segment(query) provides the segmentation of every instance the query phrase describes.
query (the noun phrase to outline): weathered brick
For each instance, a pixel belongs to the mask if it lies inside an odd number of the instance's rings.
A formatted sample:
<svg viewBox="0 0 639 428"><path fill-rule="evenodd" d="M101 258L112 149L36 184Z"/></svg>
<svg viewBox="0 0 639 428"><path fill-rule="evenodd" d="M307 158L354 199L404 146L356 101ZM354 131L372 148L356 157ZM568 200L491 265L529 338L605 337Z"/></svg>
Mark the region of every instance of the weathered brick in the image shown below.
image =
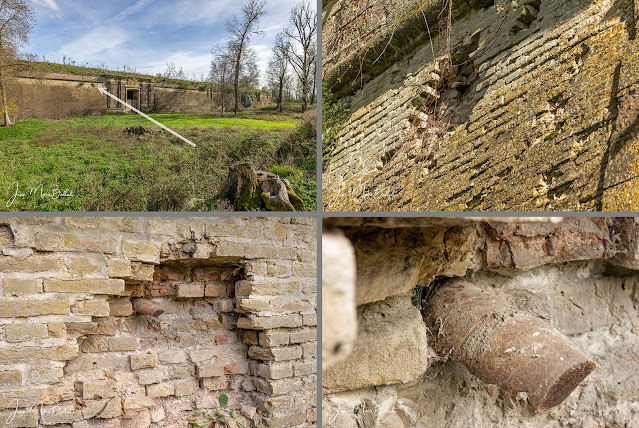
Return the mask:
<svg viewBox="0 0 639 428"><path fill-rule="evenodd" d="M258 346L251 346L249 349L249 357L259 360L270 360L279 361L292 360L301 358L303 352L301 346L295 346L276 348L271 349Z"/></svg>
<svg viewBox="0 0 639 428"><path fill-rule="evenodd" d="M190 380L186 379L187 380L180 380L175 383L175 394L173 395L180 396L193 396L199 389L199 385L198 381L194 380Z"/></svg>
<svg viewBox="0 0 639 428"><path fill-rule="evenodd" d="M144 370L137 373L138 377L138 382L142 385L146 385L159 383L168 378L165 372L161 370Z"/></svg>
<svg viewBox="0 0 639 428"><path fill-rule="evenodd" d="M109 304L110 307L109 312L110 316L117 317L125 317L133 315L132 302L128 299L120 299L115 301L111 301Z"/></svg>
<svg viewBox="0 0 639 428"><path fill-rule="evenodd" d="M273 380L291 377L295 374L294 373L293 366L291 362L281 362L279 363L263 364L259 364L258 369L258 375L266 379L273 379Z"/></svg>
<svg viewBox="0 0 639 428"><path fill-rule="evenodd" d="M317 373L317 360L311 359L312 360L297 361L293 363L294 375L296 377L314 374Z"/></svg>
<svg viewBox="0 0 639 428"><path fill-rule="evenodd" d="M28 369L28 383L32 385L54 384L62 380L64 373L63 369L59 367L32 367Z"/></svg>
<svg viewBox="0 0 639 428"><path fill-rule="evenodd" d="M211 284L206 284L204 296L208 297L227 297L227 284L220 282L216 282Z"/></svg>
<svg viewBox="0 0 639 428"><path fill-rule="evenodd" d="M225 374L225 368L223 364L197 364L197 378L204 378L222 376Z"/></svg>
<svg viewBox="0 0 639 428"><path fill-rule="evenodd" d="M298 391L302 388L302 382L297 379L292 379L270 380L256 378L254 381L255 386L257 390L266 394L271 395L281 395Z"/></svg>
<svg viewBox="0 0 639 428"><path fill-rule="evenodd" d="M84 277L88 275L92 275L103 274L103 271L106 266L104 261L100 261L94 257L74 256L70 256L67 260L67 264L69 271L75 276Z"/></svg>
<svg viewBox="0 0 639 428"><path fill-rule="evenodd" d="M117 383L111 379L106 380L92 381L83 382L83 386L82 393L84 399L92 399L111 398L117 396ZM100 397L102 398L96 398L96 396Z"/></svg>
<svg viewBox="0 0 639 428"><path fill-rule="evenodd" d="M119 231L132 233L142 231L142 219L138 217L68 217L64 219L67 227L79 229L95 229Z"/></svg>
<svg viewBox="0 0 639 428"><path fill-rule="evenodd" d="M131 265L131 260L124 258L109 258L107 261L107 270L109 277L114 278L128 278L133 275Z"/></svg>
<svg viewBox="0 0 639 428"><path fill-rule="evenodd" d="M140 261L148 263L159 263L160 249L156 244L148 242L124 240L122 243L122 253L131 260Z"/></svg>
<svg viewBox="0 0 639 428"><path fill-rule="evenodd" d="M148 409L142 409L138 411L131 412L121 419L121 428L147 428L151 426L152 419L151 416L151 411ZM161 406L158 408L162 408Z"/></svg>
<svg viewBox="0 0 639 428"><path fill-rule="evenodd" d="M8 364L20 362L28 362L37 359L60 361L66 361L74 359L78 354L78 346L74 343L69 343L61 346L53 347L28 346L8 347L0 349L0 364Z"/></svg>
<svg viewBox="0 0 639 428"><path fill-rule="evenodd" d="M268 311L271 309L270 300L262 298L243 298L238 300L238 307L240 311L247 312L259 312Z"/></svg>
<svg viewBox="0 0 639 428"><path fill-rule="evenodd" d="M306 326L316 326L317 324L317 315L315 314L303 314L303 325Z"/></svg>
<svg viewBox="0 0 639 428"><path fill-rule="evenodd" d="M169 396L174 395L175 388L173 384L165 383L153 385L147 387L147 396L152 398L165 397Z"/></svg>
<svg viewBox="0 0 639 428"><path fill-rule="evenodd" d="M259 333L259 345L266 347L275 347L284 345L288 345L290 341L290 333L287 331L283 331L272 330L268 331Z"/></svg>
<svg viewBox="0 0 639 428"><path fill-rule="evenodd" d="M162 363L169 364L183 364L187 362L187 358L185 350L170 349L172 350L163 351L159 353L159 359Z"/></svg>
<svg viewBox="0 0 639 428"><path fill-rule="evenodd" d="M128 358L126 355L114 354L103 354L99 353L93 354L82 353L76 358L68 362L65 367L65 371L69 373L74 373L87 371L99 366L102 370L116 371L124 371L129 370Z"/></svg>
<svg viewBox="0 0 639 428"><path fill-rule="evenodd" d="M45 391L42 389L35 389L31 388L29 389L22 389L4 392L0 392L0 409L14 409L17 407L24 407L37 406L43 403Z"/></svg>
<svg viewBox="0 0 639 428"><path fill-rule="evenodd" d="M138 345L137 338L133 337L109 337L108 340L108 345L109 351L135 351L138 349Z"/></svg>
<svg viewBox="0 0 639 428"><path fill-rule="evenodd" d="M203 349L199 350L190 350L190 357L193 362L196 363L213 359L213 358L217 357L218 353L217 349Z"/></svg>
<svg viewBox="0 0 639 428"><path fill-rule="evenodd" d="M10 324L5 327L6 341L9 342L19 342L45 338L48 336L46 324L26 323L28 324Z"/></svg>
<svg viewBox="0 0 639 428"><path fill-rule="evenodd" d="M224 376L220 376L218 377L214 377L206 378L202 379L202 388L208 391L221 390L227 389L228 385L228 379Z"/></svg>
<svg viewBox="0 0 639 428"><path fill-rule="evenodd" d="M198 267L193 270L193 281L216 281L221 279L222 272L220 268L214 267Z"/></svg>
<svg viewBox="0 0 639 428"><path fill-rule="evenodd" d="M62 322L51 322L49 323L48 324L48 332L50 337L55 338L66 338L67 335L66 324Z"/></svg>
<svg viewBox="0 0 639 428"><path fill-rule="evenodd" d="M188 273L188 268L169 266L163 266L160 270L156 272L159 280L166 281L182 281L187 279ZM196 268L197 270L202 268Z"/></svg>
<svg viewBox="0 0 639 428"><path fill-rule="evenodd" d="M245 344L252 345L257 345L259 344L258 339L258 332L254 331L248 331L243 333L243 340Z"/></svg>
<svg viewBox="0 0 639 428"><path fill-rule="evenodd" d="M155 265L146 263L136 262L131 262L132 274L132 279L138 281L152 281L154 276L155 269Z"/></svg>
<svg viewBox="0 0 639 428"><path fill-rule="evenodd" d="M4 290L5 294L13 294L17 295L42 293L43 291L42 279L28 279L8 278L4 280Z"/></svg>
<svg viewBox="0 0 639 428"><path fill-rule="evenodd" d="M5 386L18 385L22 383L22 372L18 370L2 370L0 373L0 386Z"/></svg>
<svg viewBox="0 0 639 428"><path fill-rule="evenodd" d="M164 296L175 295L176 293L176 285L171 283L167 283L153 282L155 283L145 284L144 289L145 287L145 296L152 297Z"/></svg>
<svg viewBox="0 0 639 428"><path fill-rule="evenodd" d="M146 368L152 368L157 367L159 362L159 358L157 354L153 353L147 353L143 354L135 354L130 356L131 370L138 370Z"/></svg>
<svg viewBox="0 0 639 428"><path fill-rule="evenodd" d="M294 331L290 333L290 344L296 344L305 342L316 341L316 330L312 329L308 329L306 330L300 330Z"/></svg>
<svg viewBox="0 0 639 428"><path fill-rule="evenodd" d="M48 278L44 278L44 290L47 292L85 293L98 294L121 294L124 290L124 280L118 279L100 279L78 280L60 280Z"/></svg>
<svg viewBox="0 0 639 428"><path fill-rule="evenodd" d="M301 346L303 350L303 358L306 359L315 358L317 355L317 344L314 342L310 343L303 343Z"/></svg>
<svg viewBox="0 0 639 428"><path fill-rule="evenodd" d="M39 418L37 410L32 409L18 410L13 409L13 410L0 411L0 423L2 423L3 428L15 428L38 427Z"/></svg>
<svg viewBox="0 0 639 428"><path fill-rule="evenodd" d="M228 364L224 366L224 374L230 375L241 374L247 374L248 372L248 363L244 362L237 362L229 364Z"/></svg>
<svg viewBox="0 0 639 428"><path fill-rule="evenodd" d="M105 300L101 300L94 299L90 300L84 300L75 302L72 308L72 312L76 313L80 315L87 315L99 317L103 317L108 316L110 312L110 308L109 303Z"/></svg>
<svg viewBox="0 0 639 428"><path fill-rule="evenodd" d="M61 257L35 254L30 256L23 260L9 256L0 256L0 272L11 272L16 273L21 272L28 273L51 272L57 273L64 269L64 261Z"/></svg>
<svg viewBox="0 0 639 428"><path fill-rule="evenodd" d="M0 318L27 317L41 315L67 315L70 311L69 301L65 300L54 300L53 299L44 301L34 300L6 300L0 301Z"/></svg>
<svg viewBox="0 0 639 428"><path fill-rule="evenodd" d="M123 408L127 411L132 410L138 410L144 408L149 408L155 406L154 400L150 397L145 396L141 395L133 395L126 397L123 404Z"/></svg>
<svg viewBox="0 0 639 428"><path fill-rule="evenodd" d="M34 237L34 249L41 251L87 251L111 254L115 253L117 246L117 240L113 237L104 236L104 233L97 234L95 233L79 233L75 232L71 233L47 232L37 232Z"/></svg>
<svg viewBox="0 0 639 428"><path fill-rule="evenodd" d="M81 352L86 353L107 352L109 351L108 342L108 338L103 336L95 335L90 335L85 338L81 343Z"/></svg>
<svg viewBox="0 0 639 428"><path fill-rule="evenodd" d="M244 329L260 329L258 330L281 328L291 328L302 327L303 323L302 315L296 314L290 314L288 315L266 316L257 316L251 315L238 319L237 327Z"/></svg>
<svg viewBox="0 0 639 428"><path fill-rule="evenodd" d="M217 345L228 344L237 342L237 338L235 334L223 333L215 335L215 344Z"/></svg>
<svg viewBox="0 0 639 428"><path fill-rule="evenodd" d="M188 283L183 283L178 285L177 293L178 297L191 297L195 298L204 296L204 284Z"/></svg>
<svg viewBox="0 0 639 428"><path fill-rule="evenodd" d="M295 280L263 279L265 280L254 281L244 280L235 282L235 292L236 296L247 296L256 295L260 296L283 295L292 295L297 293L300 288L300 282Z"/></svg>

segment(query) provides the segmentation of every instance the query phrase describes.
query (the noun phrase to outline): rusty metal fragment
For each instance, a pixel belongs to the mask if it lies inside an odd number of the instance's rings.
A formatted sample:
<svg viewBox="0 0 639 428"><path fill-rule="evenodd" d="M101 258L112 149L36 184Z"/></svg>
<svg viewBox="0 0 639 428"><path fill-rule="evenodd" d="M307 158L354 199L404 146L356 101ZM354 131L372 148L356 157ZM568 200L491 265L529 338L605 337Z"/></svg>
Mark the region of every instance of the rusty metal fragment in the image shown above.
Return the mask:
<svg viewBox="0 0 639 428"><path fill-rule="evenodd" d="M154 317L158 317L165 311L157 305L147 300L138 298L133 300L132 305L134 312L144 315L149 315Z"/></svg>
<svg viewBox="0 0 639 428"><path fill-rule="evenodd" d="M502 294L479 288L463 280L453 279L440 283L425 307L424 316L434 340L434 346L439 355L445 355L467 367L471 373L487 383L494 384L519 392L526 392L530 402L535 410L547 409L558 405L565 400L581 381L595 369L596 364L586 356L564 336L554 328L536 317L518 311L512 301Z"/></svg>

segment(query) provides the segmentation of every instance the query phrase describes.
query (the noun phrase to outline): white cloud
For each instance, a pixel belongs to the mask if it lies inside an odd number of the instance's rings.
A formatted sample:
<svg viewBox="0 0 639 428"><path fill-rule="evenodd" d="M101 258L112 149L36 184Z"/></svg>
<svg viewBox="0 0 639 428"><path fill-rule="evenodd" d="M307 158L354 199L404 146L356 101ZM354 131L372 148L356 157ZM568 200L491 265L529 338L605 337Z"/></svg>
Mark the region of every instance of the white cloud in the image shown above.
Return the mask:
<svg viewBox="0 0 639 428"><path fill-rule="evenodd" d="M169 55L160 60L147 62L146 66L137 70L140 72L154 75L165 71L167 63L173 62L178 68L182 67L184 72L188 77L192 77L194 75L198 76L202 73L206 76L209 71L211 59L211 54L198 54L191 52L177 52Z"/></svg>
<svg viewBox="0 0 639 428"><path fill-rule="evenodd" d="M116 22L120 21L133 14L139 11L152 1L150 0L140 0L135 4L129 7L121 12L116 16L106 21L108 22Z"/></svg>
<svg viewBox="0 0 639 428"><path fill-rule="evenodd" d="M117 27L113 26L101 26L95 29L71 42L66 44L59 49L57 53L59 57L66 56L76 59L82 62L92 62L101 63L103 57L106 52L117 48L127 42L131 37L128 33Z"/></svg>
<svg viewBox="0 0 639 428"><path fill-rule="evenodd" d="M55 0L33 0L34 3L47 7L59 13L60 9Z"/></svg>

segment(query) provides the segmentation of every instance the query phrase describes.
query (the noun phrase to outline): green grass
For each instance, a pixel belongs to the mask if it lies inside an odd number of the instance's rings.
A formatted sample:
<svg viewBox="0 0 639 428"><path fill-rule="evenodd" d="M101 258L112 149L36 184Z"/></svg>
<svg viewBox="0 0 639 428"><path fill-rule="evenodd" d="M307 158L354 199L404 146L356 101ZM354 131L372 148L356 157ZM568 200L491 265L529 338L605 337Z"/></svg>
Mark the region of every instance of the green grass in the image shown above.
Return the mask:
<svg viewBox="0 0 639 428"><path fill-rule="evenodd" d="M192 210L221 206L215 198L230 165L249 160L259 169L269 170L275 165L283 165L295 171L291 184L305 201L312 199L306 193L314 193L315 174L314 165L314 142L303 121L290 115L282 116L267 112L244 113L238 117L177 114L159 114L151 116L198 145L195 149L138 115L115 115L75 118L64 120L27 120L6 128L0 128L0 210L65 211L69 210L104 211ZM71 190L75 196L55 199L31 195L16 198L10 207L5 206L15 190L16 181L22 193L41 184L46 192L54 184L60 191ZM125 134L123 128L142 124L154 131L140 136Z"/></svg>

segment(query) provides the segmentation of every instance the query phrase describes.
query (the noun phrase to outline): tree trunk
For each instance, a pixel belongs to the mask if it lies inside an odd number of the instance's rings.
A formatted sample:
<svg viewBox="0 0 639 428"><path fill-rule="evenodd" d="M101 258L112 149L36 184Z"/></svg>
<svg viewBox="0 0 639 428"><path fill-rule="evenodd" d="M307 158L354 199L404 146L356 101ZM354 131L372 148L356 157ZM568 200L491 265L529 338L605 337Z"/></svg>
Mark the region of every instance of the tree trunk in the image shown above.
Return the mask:
<svg viewBox="0 0 639 428"><path fill-rule="evenodd" d="M1 108L3 119L3 126L10 126L14 123L9 119L7 99L6 95L4 77L4 72L3 53L2 42L0 39L0 92L2 95L2 101Z"/></svg>
<svg viewBox="0 0 639 428"><path fill-rule="evenodd" d="M283 110L283 79L280 79L279 86L278 97L277 101L278 105L278 107L281 114Z"/></svg>
<svg viewBox="0 0 639 428"><path fill-rule="evenodd" d="M239 108L239 82L240 68L242 51L243 49L244 37L242 37L241 43L238 49L238 55L237 53L234 81L234 113L236 116Z"/></svg>

